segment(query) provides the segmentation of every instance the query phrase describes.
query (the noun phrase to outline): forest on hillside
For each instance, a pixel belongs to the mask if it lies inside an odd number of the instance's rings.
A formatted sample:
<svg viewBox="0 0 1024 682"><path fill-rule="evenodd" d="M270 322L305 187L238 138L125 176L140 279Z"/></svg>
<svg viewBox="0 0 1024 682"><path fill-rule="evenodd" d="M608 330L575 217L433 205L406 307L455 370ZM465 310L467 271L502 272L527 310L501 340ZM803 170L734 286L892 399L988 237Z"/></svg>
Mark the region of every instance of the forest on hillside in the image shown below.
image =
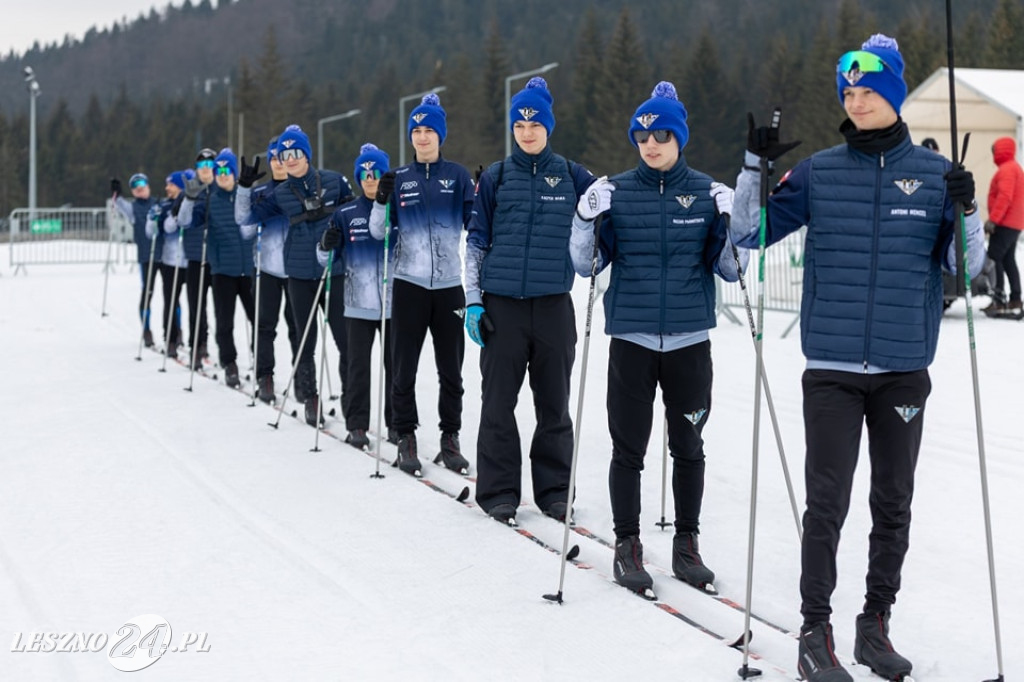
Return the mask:
<svg viewBox="0 0 1024 682"><path fill-rule="evenodd" d="M907 66L905 77L911 90L947 60L944 3L933 0L886 2L879 0L792 0L784 4L739 0L649 0L640 6L619 0L518 1L403 0L313 1L242 0L186 3L120 22L111 28L0 59L0 217L27 203L29 152L29 95L22 84L22 68L32 66L41 85L37 118L38 206L101 205L111 177L142 171L156 179L190 164L198 148L231 146L250 157L287 124L298 122L311 137L314 153L322 144L324 166L349 174L360 143L373 141L399 162L400 99L438 86L448 117L448 138L441 153L473 169L504 156L506 77L557 62L545 75L555 99L554 149L602 174L635 166L636 156L626 137L629 116L658 80L673 80L688 111L691 138L684 152L690 165L731 183L742 155L748 110L764 117L774 105L784 108L784 137L803 140L806 153L841 141L836 128L844 117L835 93L835 59L878 30L898 38ZM1024 9L1019 0L973 0L954 3L956 66L1024 69ZM317 135L318 121L354 109L362 113L324 125L322 142ZM510 84L513 93L525 84L525 77ZM406 114L416 101L404 101Z"/></svg>

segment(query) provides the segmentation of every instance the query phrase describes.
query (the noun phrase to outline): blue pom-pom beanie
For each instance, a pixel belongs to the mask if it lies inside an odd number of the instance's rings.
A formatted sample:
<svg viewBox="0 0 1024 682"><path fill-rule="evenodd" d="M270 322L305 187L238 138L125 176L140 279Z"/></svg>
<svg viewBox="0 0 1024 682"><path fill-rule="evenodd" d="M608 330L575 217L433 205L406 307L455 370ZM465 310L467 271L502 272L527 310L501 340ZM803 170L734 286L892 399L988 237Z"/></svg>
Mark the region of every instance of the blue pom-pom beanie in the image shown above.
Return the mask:
<svg viewBox="0 0 1024 682"><path fill-rule="evenodd" d="M180 189L184 189L185 183L185 173L182 171L174 171L166 177L165 184L172 184Z"/></svg>
<svg viewBox="0 0 1024 682"><path fill-rule="evenodd" d="M238 161L236 156L231 149L226 147L219 152L214 162L215 164L215 168L225 167L225 166L229 168L233 176L237 176Z"/></svg>
<svg viewBox="0 0 1024 682"><path fill-rule="evenodd" d="M444 143L446 136L446 111L441 107L440 99L436 93L429 93L422 98L421 103L410 114L407 127L407 137L411 139L412 130L419 126L426 126L434 130L438 135L440 144Z"/></svg>
<svg viewBox="0 0 1024 682"><path fill-rule="evenodd" d="M681 152L688 140L687 111L679 99L674 85L667 81L661 81L655 87L650 98L638 107L633 115L628 133L629 141L635 147L639 147L633 137L633 132L640 130L671 130L677 141Z"/></svg>
<svg viewBox="0 0 1024 682"><path fill-rule="evenodd" d="M360 182L360 175L361 171L379 170L382 175L389 170L389 158L388 154L371 143L367 143L361 146L359 156L356 158L354 166L354 177L357 182Z"/></svg>
<svg viewBox="0 0 1024 682"><path fill-rule="evenodd" d="M542 77L533 77L522 90L511 98L509 115L510 129L518 121L534 121L543 125L550 136L555 126L555 120L552 109L553 99L546 82Z"/></svg>
<svg viewBox="0 0 1024 682"><path fill-rule="evenodd" d="M312 164L313 160L312 150L309 138L298 125L292 124L287 127L277 138L277 150L279 155L283 150L297 148L302 150L309 163Z"/></svg>
<svg viewBox="0 0 1024 682"><path fill-rule="evenodd" d="M907 85L903 78L904 70L904 62L896 40L883 34L875 34L862 44L861 49L879 57L887 68L880 72L862 72L854 69L847 73L840 73L837 66L837 87L840 104L844 104L843 89L849 86L867 87L875 91L889 102L898 115L907 94Z"/></svg>

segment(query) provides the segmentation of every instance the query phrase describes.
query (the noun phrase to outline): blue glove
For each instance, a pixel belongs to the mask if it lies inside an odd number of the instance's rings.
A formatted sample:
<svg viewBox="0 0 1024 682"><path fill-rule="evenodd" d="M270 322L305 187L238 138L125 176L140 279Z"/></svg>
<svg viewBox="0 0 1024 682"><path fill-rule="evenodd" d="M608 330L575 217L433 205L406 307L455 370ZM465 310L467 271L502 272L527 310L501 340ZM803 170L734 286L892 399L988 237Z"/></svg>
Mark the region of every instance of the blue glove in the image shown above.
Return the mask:
<svg viewBox="0 0 1024 682"><path fill-rule="evenodd" d="M471 304L466 308L465 325L470 339L481 347L485 346L484 333L493 333L494 328L483 306L478 304Z"/></svg>

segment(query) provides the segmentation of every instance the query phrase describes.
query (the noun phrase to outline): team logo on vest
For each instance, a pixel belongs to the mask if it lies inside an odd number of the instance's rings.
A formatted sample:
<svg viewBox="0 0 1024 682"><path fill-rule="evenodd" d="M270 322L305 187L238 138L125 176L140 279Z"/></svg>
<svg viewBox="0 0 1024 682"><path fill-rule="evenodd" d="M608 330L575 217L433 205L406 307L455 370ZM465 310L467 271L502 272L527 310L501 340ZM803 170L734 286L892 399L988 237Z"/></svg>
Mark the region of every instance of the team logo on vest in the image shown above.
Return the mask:
<svg viewBox="0 0 1024 682"><path fill-rule="evenodd" d="M532 119L539 111L531 107L525 107L518 110L518 112L523 118L523 119L528 121Z"/></svg>
<svg viewBox="0 0 1024 682"><path fill-rule="evenodd" d="M906 405L896 406L894 408L903 420L908 423L920 412L921 408L916 406Z"/></svg>
<svg viewBox="0 0 1024 682"><path fill-rule="evenodd" d="M454 185L455 179L439 179L438 182L446 189L450 189Z"/></svg>
<svg viewBox="0 0 1024 682"><path fill-rule="evenodd" d="M703 418L707 412L706 408L702 408L696 411L688 413L684 413L684 417L692 424L696 426Z"/></svg>
<svg viewBox="0 0 1024 682"><path fill-rule="evenodd" d="M424 113L419 113L412 116L413 121L418 124L422 122L426 118L428 114Z"/></svg>
<svg viewBox="0 0 1024 682"><path fill-rule="evenodd" d="M659 116L658 114L651 113L643 114L636 119L639 124L645 129L649 129Z"/></svg>
<svg viewBox="0 0 1024 682"><path fill-rule="evenodd" d="M894 180L894 184L904 193L908 196L912 194L923 185L922 181L915 179L900 179Z"/></svg>
<svg viewBox="0 0 1024 682"><path fill-rule="evenodd" d="M682 207L686 209L690 208L697 197L694 195L677 195L675 198Z"/></svg>
<svg viewBox="0 0 1024 682"><path fill-rule="evenodd" d="M562 181L562 178L557 176L545 176L545 180L549 186L549 187L554 188Z"/></svg>

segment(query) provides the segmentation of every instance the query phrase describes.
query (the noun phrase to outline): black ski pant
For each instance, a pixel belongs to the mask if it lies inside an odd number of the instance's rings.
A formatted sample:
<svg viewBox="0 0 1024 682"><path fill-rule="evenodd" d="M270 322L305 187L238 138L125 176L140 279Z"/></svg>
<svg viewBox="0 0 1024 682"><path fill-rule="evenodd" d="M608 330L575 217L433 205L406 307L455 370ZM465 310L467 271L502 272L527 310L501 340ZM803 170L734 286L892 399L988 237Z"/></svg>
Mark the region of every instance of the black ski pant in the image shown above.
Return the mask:
<svg viewBox="0 0 1024 682"><path fill-rule="evenodd" d="M1008 301L1021 302L1021 282L1015 254L1018 240L1022 231L1011 228L997 225L989 240L987 255L995 262L995 297L999 300L1006 302L1004 284L1004 273L1009 282L1010 295Z"/></svg>
<svg viewBox="0 0 1024 682"><path fill-rule="evenodd" d="M915 469L921 442L925 403L932 387L927 370L873 374L808 369L802 377L806 447L805 473L806 509L803 518L801 608L805 623L828 621L831 614L830 599L836 585L836 553L844 520L847 515L863 427L866 423L871 470L869 504L872 519L866 585L865 611L888 612L900 587L901 570L908 547Z"/></svg>
<svg viewBox="0 0 1024 682"><path fill-rule="evenodd" d="M316 302L322 310L326 310L329 325L339 356L338 372L341 383L341 404L343 416L347 409L347 334L344 315L344 275L331 276L329 309L324 309L327 304L326 281L318 301L314 300L320 287L320 280L288 279L288 289L291 300L293 316L300 340L308 322L309 326L306 340L299 359L294 380L296 399L303 401L318 396L316 365L316 353L319 325L316 319L310 320Z"/></svg>
<svg viewBox="0 0 1024 682"><path fill-rule="evenodd" d="M166 339L168 329L170 329L169 344L174 345L181 344L180 294L185 282L185 268L178 268L172 265L160 264L159 269L161 278L164 307L164 335Z"/></svg>
<svg viewBox="0 0 1024 682"><path fill-rule="evenodd" d="M216 326L215 336L218 347L219 362L222 368L237 362L237 352L234 338L235 298L241 301L246 317L251 325L254 319L253 278L249 277L214 274L212 284Z"/></svg>
<svg viewBox="0 0 1024 682"><path fill-rule="evenodd" d="M139 262L139 267L141 286L139 304L139 316L145 330L150 330L151 306L155 288L156 275L160 268L160 263L156 262L152 262L152 269L150 269L150 261Z"/></svg>
<svg viewBox="0 0 1024 682"><path fill-rule="evenodd" d="M672 459L672 487L675 510L675 528L677 532L698 532L703 497L705 464L702 433L711 409L713 371L709 341L666 352L655 351L625 340L614 338L610 342L607 393L608 424L613 448L609 476L609 485L614 528L617 539L640 534L641 474L652 428L653 408L657 386L661 387L668 427L669 449Z"/></svg>
<svg viewBox="0 0 1024 682"><path fill-rule="evenodd" d="M208 314L207 295L211 286L211 276L209 264L201 265L199 261L188 261L186 276L186 286L189 311L189 337L188 342L190 346L194 343L201 347L206 347L208 339ZM203 280L203 287L202 298L199 294L200 276L204 269ZM201 315L198 319L198 339L196 335L197 325L197 315L200 305L200 300L203 301Z"/></svg>
<svg viewBox="0 0 1024 682"><path fill-rule="evenodd" d="M393 403L392 424L400 435L414 432L419 423L416 399L416 377L420 356L427 332L431 334L439 382L438 403L439 427L443 433L458 433L461 428L462 400L463 395L462 370L465 348L463 322L465 295L461 286L432 290L401 279L394 281L392 304Z"/></svg>
<svg viewBox="0 0 1024 682"><path fill-rule="evenodd" d="M573 427L569 411L570 379L575 355L576 333L575 315L570 293L528 299L517 299L485 294L483 303L495 330L487 335L480 356L482 380L482 402L477 444L477 480L476 500L485 511L504 503L519 505L521 497L522 451L515 411L521 386L528 371L537 423L529 451L534 501L544 511L556 502L567 502L573 445Z"/></svg>
<svg viewBox="0 0 1024 682"><path fill-rule="evenodd" d="M359 429L368 430L370 425L372 373L380 368L371 363L372 348L375 337L379 336L381 324L380 320L371 320L352 318L346 318L348 358L348 378L347 393L349 397L346 415L346 430L351 431ZM384 366L384 424L389 428L392 424L392 393L391 325L387 324L381 350Z"/></svg>
<svg viewBox="0 0 1024 682"><path fill-rule="evenodd" d="M281 303L284 299L284 314L293 363L297 352L300 335L292 313L287 279L278 277L261 272L257 280L259 289L256 372L256 377L273 376L275 365L275 352L274 345L281 314Z"/></svg>

